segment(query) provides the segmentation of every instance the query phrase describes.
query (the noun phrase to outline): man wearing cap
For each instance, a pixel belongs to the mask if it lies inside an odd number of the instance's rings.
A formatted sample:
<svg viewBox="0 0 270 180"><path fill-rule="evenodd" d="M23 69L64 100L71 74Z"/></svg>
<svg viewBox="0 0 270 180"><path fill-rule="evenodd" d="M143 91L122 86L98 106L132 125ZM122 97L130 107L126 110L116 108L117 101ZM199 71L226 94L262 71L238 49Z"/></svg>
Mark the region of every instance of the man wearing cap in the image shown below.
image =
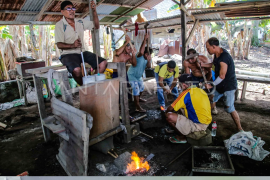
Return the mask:
<svg viewBox="0 0 270 180"><path fill-rule="evenodd" d="M213 63L215 67L215 74L216 80L212 83L215 85L216 89L213 100L212 106L212 114L217 114L216 103L223 95L224 97L224 110L231 115L232 119L233 119L235 124L237 127L238 131L243 131L240 120L240 118L234 106L235 96L235 92L237 88L237 81L235 71L235 67L234 62L231 56L228 52L228 51L224 49L219 46L219 41L217 38L213 37L207 40L206 45L207 50L210 55L214 54L214 58ZM212 88L212 86L208 84L206 88Z"/></svg>
<svg viewBox="0 0 270 180"><path fill-rule="evenodd" d="M94 22L78 18L75 18L75 13L76 9L70 1L63 1L61 4L61 12L63 15L62 19L56 23L55 30L55 42L58 48L60 49L61 57L59 58L63 65L65 65L70 73L72 73L73 77L79 85L82 85L82 74L81 65L82 61L81 54L81 50L83 53L84 59L87 63L91 65L93 69L96 69L97 67L96 55L92 53L85 50L83 41L84 39L84 30L91 30L94 28L99 29L99 22L94 1L91 1L91 7L93 11ZM104 58L98 57L99 68L99 72L102 73L106 70L107 62Z"/></svg>
<svg viewBox="0 0 270 180"><path fill-rule="evenodd" d="M191 58L184 61L184 65L185 73L190 74L191 74L194 86L200 82L204 82L204 80L200 67L200 65L195 57ZM212 76L212 71L211 69L212 65L206 56L202 55L199 55L198 58L201 63L201 67L204 68L204 71L207 81L210 81ZM190 49L187 51L187 55L197 54L195 53L197 53L195 49Z"/></svg>
<svg viewBox="0 0 270 180"><path fill-rule="evenodd" d="M136 63L132 64L127 73L128 75L129 82L132 88L136 110L134 111L141 112L146 112L146 110L142 109L142 108L139 103L140 101L142 102L144 102L147 101L141 98L140 98L142 93L144 89L144 86L142 78L144 70L145 70L146 66L149 68L151 67L151 55L153 51L152 48L149 48L149 53L147 47L145 47L147 39L148 39L149 36L146 32L144 39L142 43L139 51L136 55Z"/></svg>
<svg viewBox="0 0 270 180"><path fill-rule="evenodd" d="M211 111L211 107L210 102L208 96L205 92L206 91L191 85L192 79L191 75L187 74L182 74L179 78L179 84L183 91L175 101L167 108L166 113L166 119L167 121L179 135L168 139L173 143L186 143L186 138L185 136L195 132L205 131L212 120ZM179 111L180 109L182 114L173 113L173 111Z"/></svg>
<svg viewBox="0 0 270 180"><path fill-rule="evenodd" d="M165 109L165 102L163 92L167 93L167 94L171 93L175 100L178 96L178 90L176 86L177 82L177 78L179 77L179 68L176 64L175 61L171 60L172 61L160 63L157 67L156 65L154 72L155 72L155 77L157 84L157 93L158 99L160 106L160 108L163 112ZM164 85L164 81L166 82L169 87L170 88L166 88Z"/></svg>

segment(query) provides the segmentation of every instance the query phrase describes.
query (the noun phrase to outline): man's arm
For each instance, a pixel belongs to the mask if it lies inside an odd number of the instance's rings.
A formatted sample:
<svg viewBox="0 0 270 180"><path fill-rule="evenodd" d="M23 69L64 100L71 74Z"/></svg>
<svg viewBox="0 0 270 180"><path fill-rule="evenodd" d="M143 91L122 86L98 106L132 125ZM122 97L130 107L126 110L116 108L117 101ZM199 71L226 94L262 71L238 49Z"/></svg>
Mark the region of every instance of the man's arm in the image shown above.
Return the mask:
<svg viewBox="0 0 270 180"><path fill-rule="evenodd" d="M174 110L174 108L170 105L167 109L165 113L166 114L169 112L173 112Z"/></svg>
<svg viewBox="0 0 270 180"><path fill-rule="evenodd" d="M171 90L166 88L163 83L164 78L159 76L159 86L163 89L165 93L169 94L171 91Z"/></svg>
<svg viewBox="0 0 270 180"><path fill-rule="evenodd" d="M212 68L204 68L206 69L208 73L207 72L206 77L207 81L210 81L212 76Z"/></svg>
<svg viewBox="0 0 270 180"><path fill-rule="evenodd" d="M136 55L134 51L132 51L132 57L130 58L130 62L134 68L135 67L136 67L137 64Z"/></svg>
<svg viewBox="0 0 270 180"><path fill-rule="evenodd" d="M151 60L152 62L151 54L147 56L147 65L146 63L147 68L151 68Z"/></svg>
<svg viewBox="0 0 270 180"><path fill-rule="evenodd" d="M186 74L190 74L191 72L190 73L190 68L188 66L189 63L185 60L184 62L184 66L185 72Z"/></svg>
<svg viewBox="0 0 270 180"><path fill-rule="evenodd" d="M221 79L225 79L226 73L227 73L228 65L226 63L222 62L220 62L221 69L220 70L219 76Z"/></svg>
<svg viewBox="0 0 270 180"><path fill-rule="evenodd" d="M91 6L93 13L93 18L95 29L99 29L99 21L96 9L96 5L93 0L91 2Z"/></svg>
<svg viewBox="0 0 270 180"><path fill-rule="evenodd" d="M140 57L144 54L146 41L147 40L149 35L146 33L143 41L141 45L140 50L137 56L138 57Z"/></svg>
<svg viewBox="0 0 270 180"><path fill-rule="evenodd" d="M69 44L61 42L57 42L56 44L58 48L62 50L69 49L73 49L82 47L82 45L80 39L77 39L73 44Z"/></svg>
<svg viewBox="0 0 270 180"><path fill-rule="evenodd" d="M127 45L130 41L130 39L128 35L125 36L125 41L126 41L121 47L115 50L116 55L118 56L123 53L124 50Z"/></svg>
<svg viewBox="0 0 270 180"><path fill-rule="evenodd" d="M172 91L172 89L176 86L177 82L177 78L175 78L174 77L173 82L170 88L170 91Z"/></svg>

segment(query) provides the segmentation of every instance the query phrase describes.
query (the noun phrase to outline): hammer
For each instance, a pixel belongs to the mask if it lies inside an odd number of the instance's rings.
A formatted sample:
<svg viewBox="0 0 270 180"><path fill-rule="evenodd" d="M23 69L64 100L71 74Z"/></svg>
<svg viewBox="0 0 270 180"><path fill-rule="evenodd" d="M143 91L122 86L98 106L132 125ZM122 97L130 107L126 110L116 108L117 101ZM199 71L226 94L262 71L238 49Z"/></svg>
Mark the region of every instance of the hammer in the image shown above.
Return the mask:
<svg viewBox="0 0 270 180"><path fill-rule="evenodd" d="M127 23L127 20L123 21L119 26L123 31L125 36L127 36L126 29L122 26ZM135 51L134 47L130 41L129 43L133 51Z"/></svg>
<svg viewBox="0 0 270 180"><path fill-rule="evenodd" d="M147 28L148 25L149 27L150 23L148 22L146 22L144 26L145 30L145 33L148 33ZM147 50L150 55L149 46L149 38L147 41ZM152 68L153 66L153 60L152 62Z"/></svg>
<svg viewBox="0 0 270 180"><path fill-rule="evenodd" d="M207 85L207 79L206 79L204 70L201 66L200 62L198 58L199 54L198 53L194 53L196 54L193 54L186 56L185 60L192 58L194 58L195 57L197 62L198 62L200 69L204 79L204 81ZM211 90L207 89L209 93L211 92L209 91Z"/></svg>

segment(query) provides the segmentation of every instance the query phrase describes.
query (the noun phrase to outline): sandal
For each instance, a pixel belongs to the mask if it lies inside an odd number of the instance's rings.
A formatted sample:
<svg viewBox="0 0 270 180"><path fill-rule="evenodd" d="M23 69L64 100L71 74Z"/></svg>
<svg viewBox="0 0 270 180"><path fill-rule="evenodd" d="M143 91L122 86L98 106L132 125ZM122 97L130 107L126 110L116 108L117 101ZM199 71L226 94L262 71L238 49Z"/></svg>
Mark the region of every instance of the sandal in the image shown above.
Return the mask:
<svg viewBox="0 0 270 180"><path fill-rule="evenodd" d="M181 144L187 143L186 139L185 141L180 141L174 137L170 137L169 139L171 143L183 143Z"/></svg>

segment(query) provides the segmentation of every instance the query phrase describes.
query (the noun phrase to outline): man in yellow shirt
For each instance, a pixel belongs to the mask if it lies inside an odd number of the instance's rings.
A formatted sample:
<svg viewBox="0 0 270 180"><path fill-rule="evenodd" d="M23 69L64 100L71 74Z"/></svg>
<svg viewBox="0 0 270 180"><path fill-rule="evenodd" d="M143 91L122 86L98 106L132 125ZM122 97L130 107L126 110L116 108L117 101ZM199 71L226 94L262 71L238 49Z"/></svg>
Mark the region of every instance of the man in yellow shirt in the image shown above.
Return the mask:
<svg viewBox="0 0 270 180"><path fill-rule="evenodd" d="M183 91L175 101L168 108L166 112L166 119L169 124L173 127L175 131L179 133L180 136L173 137L169 138L172 143L186 143L186 139L185 136L193 132L206 130L208 126L212 120L211 111L211 107L209 99L205 91L195 86L191 86L192 78L190 74L184 74L179 77L179 83ZM178 111L184 109L183 115L173 113L173 111Z"/></svg>
<svg viewBox="0 0 270 180"><path fill-rule="evenodd" d="M175 61L171 60L172 61L160 63L155 69L154 71L157 84L157 93L158 99L160 106L160 108L163 112L165 109L165 102L164 98L163 91L168 94L171 93L175 100L178 96L178 90L176 86L177 82L177 79L179 75L179 68L176 64ZM164 85L164 81L166 82L169 87L168 90Z"/></svg>

